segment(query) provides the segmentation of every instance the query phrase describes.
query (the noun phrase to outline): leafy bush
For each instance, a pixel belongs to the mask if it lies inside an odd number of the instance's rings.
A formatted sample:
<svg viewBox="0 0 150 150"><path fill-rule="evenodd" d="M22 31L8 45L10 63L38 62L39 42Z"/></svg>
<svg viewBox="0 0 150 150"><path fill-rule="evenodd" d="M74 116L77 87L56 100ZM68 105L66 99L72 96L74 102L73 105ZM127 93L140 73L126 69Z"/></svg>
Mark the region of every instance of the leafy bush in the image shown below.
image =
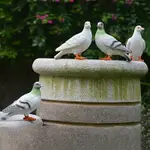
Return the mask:
<svg viewBox="0 0 150 150"><path fill-rule="evenodd" d="M55 53L54 49L71 36L83 29L83 23L87 20L92 21L92 31L94 36L96 29L96 23L101 20L105 22L106 31L125 43L128 37L130 37L136 24L140 24L145 26L146 28L149 26L150 2L145 2L145 0L114 0L110 1L106 0L98 1L79 1L79 0L75 2L67 0L61 2L48 0L11 0L3 0L0 4L0 25L1 29L0 34L0 58L2 59L6 58L10 59L14 59L18 57L24 57L29 59L33 59L37 57L53 57ZM147 53L150 54L149 49L150 45L148 41L148 36L150 31L149 28L145 31L145 36L147 43L148 48ZM85 54L92 57L96 57L96 55L101 55L97 52L87 51ZM90 49L97 49L93 43Z"/></svg>

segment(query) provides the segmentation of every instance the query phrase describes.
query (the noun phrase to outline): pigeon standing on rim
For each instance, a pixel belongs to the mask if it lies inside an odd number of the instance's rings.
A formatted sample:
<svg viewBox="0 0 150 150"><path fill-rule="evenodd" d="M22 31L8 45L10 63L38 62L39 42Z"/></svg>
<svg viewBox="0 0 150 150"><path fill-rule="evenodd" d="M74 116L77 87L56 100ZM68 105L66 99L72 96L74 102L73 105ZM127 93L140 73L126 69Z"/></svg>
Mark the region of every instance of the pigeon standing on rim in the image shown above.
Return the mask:
<svg viewBox="0 0 150 150"><path fill-rule="evenodd" d="M58 59L64 55L66 54L73 53L75 55L75 59L81 60L85 59L85 58L81 56L81 53L85 51L91 44L92 40L91 23L88 21L87 20L84 24L84 28L83 28L82 32L79 33L75 35L68 40L63 44L57 48L56 49L55 51L59 51L59 52L55 57L54 55L54 59Z"/></svg>
<svg viewBox="0 0 150 150"><path fill-rule="evenodd" d="M36 118L30 117L29 114L38 108L40 104L41 98L41 94L40 89L42 86L39 82L35 82L31 91L28 93L22 96L17 100L15 101L10 105L1 111L4 113L6 113L6 115L1 119L4 120L5 120L10 117L16 115L20 114L24 114L25 117L23 119L27 121L32 121L36 120Z"/></svg>
<svg viewBox="0 0 150 150"><path fill-rule="evenodd" d="M111 57L113 55L119 55L125 57L128 62L132 61L131 60L128 56L127 54L132 52L131 51L127 49L124 45L112 36L106 33L104 28L104 24L102 22L98 22L97 25L97 30L95 36L95 42L97 46L100 50L106 54L105 58L102 58L102 60L112 60Z"/></svg>
<svg viewBox="0 0 150 150"><path fill-rule="evenodd" d="M126 47L133 52L131 53L133 54L130 54L131 59L134 60L143 61L141 57L146 47L145 41L144 40L141 35L141 32L144 31L144 28L139 25L135 27L132 37L131 37L127 40Z"/></svg>

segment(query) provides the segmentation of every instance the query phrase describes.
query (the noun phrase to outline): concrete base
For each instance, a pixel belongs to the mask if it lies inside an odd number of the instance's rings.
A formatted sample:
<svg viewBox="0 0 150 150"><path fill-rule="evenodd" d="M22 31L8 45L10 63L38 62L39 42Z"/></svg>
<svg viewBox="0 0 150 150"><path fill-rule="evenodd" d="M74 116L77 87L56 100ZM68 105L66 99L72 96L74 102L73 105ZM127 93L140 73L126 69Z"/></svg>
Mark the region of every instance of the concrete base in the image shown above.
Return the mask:
<svg viewBox="0 0 150 150"><path fill-rule="evenodd" d="M8 127L3 127L5 128L0 127L0 150L141 150L140 146L141 142L139 137L140 135L140 130L141 126L140 125L132 126L115 126L105 127L85 126L81 126L61 124L48 123L48 126L41 126L37 125L29 126L22 126L14 128Z"/></svg>
<svg viewBox="0 0 150 150"><path fill-rule="evenodd" d="M27 148L30 144L31 141L32 143L35 139L36 138L32 137L35 133L38 132L38 128L41 127L42 127L43 123L41 118L35 115L31 115L30 113L30 116L36 118L36 121L30 122L28 121L24 121L23 118L25 116L21 115L16 115L11 117L6 120L0 120L0 150L27 150ZM1 111L0 113L0 117L2 117L4 115ZM34 131L36 130L36 132ZM37 142L36 140L35 142Z"/></svg>

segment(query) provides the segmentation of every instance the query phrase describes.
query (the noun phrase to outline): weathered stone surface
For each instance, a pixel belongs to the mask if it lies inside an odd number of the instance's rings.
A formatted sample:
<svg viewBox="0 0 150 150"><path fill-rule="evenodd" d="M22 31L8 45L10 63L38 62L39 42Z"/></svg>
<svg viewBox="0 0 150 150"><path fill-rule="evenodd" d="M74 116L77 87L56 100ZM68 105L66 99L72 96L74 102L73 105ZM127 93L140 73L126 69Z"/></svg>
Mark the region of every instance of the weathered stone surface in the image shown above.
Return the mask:
<svg viewBox="0 0 150 150"><path fill-rule="evenodd" d="M40 82L44 83L44 88L42 90L42 100L39 114L44 120L44 125L50 126L45 134L48 136L52 137L53 141L51 147L52 150L118 150L141 150L141 138L140 134L141 130L138 124L140 120L140 103L141 99L140 78L146 74L148 70L147 65L143 62L134 61L130 62L120 61L85 60L81 61L77 60L65 59L56 60L52 59L36 59L33 64L33 70L40 75ZM45 141L47 146L50 142ZM54 136L50 135L55 132Z"/></svg>
<svg viewBox="0 0 150 150"><path fill-rule="evenodd" d="M67 101L71 101L94 102L114 102L112 103L119 102L138 102L141 100L140 87L140 77L144 75L148 70L147 65L142 62L134 61L129 63L124 61L111 61L89 60L84 60L82 61L70 59L62 59L58 60L50 59L36 59L33 64L33 69L35 72L40 74L40 82L44 83L44 87L42 90L42 99L50 100Z"/></svg>
<svg viewBox="0 0 150 150"><path fill-rule="evenodd" d="M36 59L33 64L33 70L37 73L43 76L45 75L54 76L60 76L69 77L67 76L74 77L88 77L93 78L98 77L96 78L105 77L109 77L114 78L123 76L124 77L139 77L143 76L147 73L148 69L146 64L142 62L136 61L129 62L123 61L114 61L87 60L79 61L81 60L67 59L61 59L57 60L53 59L39 58L40 59Z"/></svg>
<svg viewBox="0 0 150 150"><path fill-rule="evenodd" d="M107 102L111 103L115 103L122 102L122 103L127 102L139 102L141 101L141 97L140 80L139 78L112 78L114 79L108 78L110 79L102 78L97 79L81 78L63 77L43 76L41 74L40 78L40 82L45 85L44 86L41 90L42 95L42 99L58 101L66 101L87 102L103 102L107 103Z"/></svg>
<svg viewBox="0 0 150 150"><path fill-rule="evenodd" d="M141 126L140 125L130 126L113 126L107 127L77 126L65 125L49 123L49 124L50 125L41 127L39 126L26 126L14 129L15 128L0 128L0 149L3 150L141 150L140 145L141 141L140 140L140 130Z"/></svg>
<svg viewBox="0 0 150 150"><path fill-rule="evenodd" d="M124 105L113 105L105 104L107 105L99 104L93 104L79 103L81 104L75 103L64 103L56 102L58 103L46 101L42 101L39 113L40 117L45 120L58 121L64 122L83 123L94 123L99 124L108 123L124 123L139 122L141 119L141 108L140 104Z"/></svg>

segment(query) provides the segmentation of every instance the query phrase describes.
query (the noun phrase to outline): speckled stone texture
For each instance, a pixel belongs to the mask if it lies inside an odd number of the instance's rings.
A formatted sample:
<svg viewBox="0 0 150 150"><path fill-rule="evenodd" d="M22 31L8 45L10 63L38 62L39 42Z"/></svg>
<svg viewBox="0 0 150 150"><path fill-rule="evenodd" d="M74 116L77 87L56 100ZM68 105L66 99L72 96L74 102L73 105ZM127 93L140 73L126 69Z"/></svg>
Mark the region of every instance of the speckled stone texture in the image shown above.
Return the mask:
<svg viewBox="0 0 150 150"><path fill-rule="evenodd" d="M51 147L52 150L71 150L69 149L78 150L141 150L140 138L141 138L140 120L141 108L141 99L140 78L146 74L148 70L147 65L142 62L133 61L129 63L124 61L111 61L89 60L83 60L83 61L67 59L53 60L55 59L36 59L33 64L33 70L40 75L40 82L45 85L42 91L42 99L41 106L39 110L39 114L43 120L47 128L47 135L52 137L59 143L57 146L53 143ZM54 128L55 136L50 135L53 128ZM60 132L60 137L57 139L57 133ZM64 139L60 138L64 135ZM58 147L60 143L61 147Z"/></svg>
<svg viewBox="0 0 150 150"><path fill-rule="evenodd" d="M92 104L77 104L61 103L49 102L43 101L43 102L40 109L40 114L39 112L40 117L44 119L45 120L49 120L66 122L83 123L93 123L97 124L102 123L123 123L140 122L141 118L141 109L140 104L128 105L130 106L122 105L114 105Z"/></svg>
<svg viewBox="0 0 150 150"><path fill-rule="evenodd" d="M112 126L108 127L102 126L103 127L85 126L66 125L62 125L51 123L50 123L46 126L35 126L37 125L15 128L4 128L0 130L0 149L3 150L141 150L140 145L141 142L140 137L140 125L132 126Z"/></svg>
<svg viewBox="0 0 150 150"><path fill-rule="evenodd" d="M43 122L39 116L33 115L29 115L36 118L36 121L31 122L27 121L24 121L23 118L25 116L21 115L16 115L11 117L6 120L0 120L0 150L27 150L26 147L31 143L29 142L33 140L33 137L30 135L34 135L37 131L36 132L34 131L35 129L38 130L38 128L43 126ZM0 118L4 116L4 115L1 111L0 114ZM30 128L30 132L29 130Z"/></svg>
<svg viewBox="0 0 150 150"><path fill-rule="evenodd" d="M142 76L147 73L147 69L148 69L146 64L142 62L133 61L129 63L125 61L114 61L86 60L78 61L80 60L68 59L62 59L56 60L52 59L40 58L38 59L36 59L33 64L33 70L43 76L43 75L54 76L61 76L66 77L70 76L75 77L89 77L94 78L105 77L113 77L111 76L115 75L114 77L120 76L127 77L127 76L132 77L130 76L138 77Z"/></svg>

